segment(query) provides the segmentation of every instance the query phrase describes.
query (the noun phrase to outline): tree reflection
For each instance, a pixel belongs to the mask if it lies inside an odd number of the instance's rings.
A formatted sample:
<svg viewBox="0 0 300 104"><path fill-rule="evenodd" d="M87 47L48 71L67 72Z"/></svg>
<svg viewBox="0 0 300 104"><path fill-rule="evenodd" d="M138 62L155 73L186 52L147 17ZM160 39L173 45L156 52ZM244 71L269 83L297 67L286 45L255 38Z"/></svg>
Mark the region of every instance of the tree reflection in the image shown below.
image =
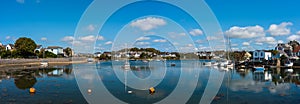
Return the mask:
<svg viewBox="0 0 300 104"><path fill-rule="evenodd" d="M31 75L23 75L19 77L16 77L14 81L14 82L17 88L24 90L30 88L34 86L37 81L35 77Z"/></svg>

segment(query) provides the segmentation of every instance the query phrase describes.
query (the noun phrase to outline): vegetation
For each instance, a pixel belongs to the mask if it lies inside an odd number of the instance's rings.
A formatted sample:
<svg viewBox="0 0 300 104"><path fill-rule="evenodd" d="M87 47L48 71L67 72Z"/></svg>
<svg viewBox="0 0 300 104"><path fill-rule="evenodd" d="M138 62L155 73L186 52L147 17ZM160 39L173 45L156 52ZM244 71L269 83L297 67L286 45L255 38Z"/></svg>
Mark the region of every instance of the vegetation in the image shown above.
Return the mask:
<svg viewBox="0 0 300 104"><path fill-rule="evenodd" d="M0 46L0 58L39 58L54 58L65 57L62 55L57 55L51 52L46 51L43 49L42 49L39 51L35 51L35 50L37 47L36 43L31 39L30 38L22 37L18 39L17 40L14 44L14 48L10 50L6 50L4 46ZM67 57L71 57L72 55L72 49L68 47L63 51L66 53Z"/></svg>
<svg viewBox="0 0 300 104"><path fill-rule="evenodd" d="M71 57L72 55L72 49L69 47L68 47L64 49L64 51L68 57Z"/></svg>
<svg viewBox="0 0 300 104"><path fill-rule="evenodd" d="M35 56L34 51L35 50L37 46L35 42L32 39L24 37L19 38L15 43L16 53L17 54L13 55L21 58L28 58L32 56Z"/></svg>

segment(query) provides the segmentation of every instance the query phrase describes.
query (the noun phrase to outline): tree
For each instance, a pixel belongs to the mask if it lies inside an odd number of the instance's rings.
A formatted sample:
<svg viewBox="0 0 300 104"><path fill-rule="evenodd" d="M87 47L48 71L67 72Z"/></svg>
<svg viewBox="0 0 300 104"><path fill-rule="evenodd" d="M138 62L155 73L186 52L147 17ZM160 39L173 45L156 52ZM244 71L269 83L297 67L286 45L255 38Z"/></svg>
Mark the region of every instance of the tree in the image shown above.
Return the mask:
<svg viewBox="0 0 300 104"><path fill-rule="evenodd" d="M68 57L72 56L72 49L68 47L65 49L64 50L64 51Z"/></svg>
<svg viewBox="0 0 300 104"><path fill-rule="evenodd" d="M15 43L15 47L17 51L17 54L22 57L24 58L28 58L29 56L34 55L34 50L35 50L37 46L36 43L30 38L22 37L18 39Z"/></svg>

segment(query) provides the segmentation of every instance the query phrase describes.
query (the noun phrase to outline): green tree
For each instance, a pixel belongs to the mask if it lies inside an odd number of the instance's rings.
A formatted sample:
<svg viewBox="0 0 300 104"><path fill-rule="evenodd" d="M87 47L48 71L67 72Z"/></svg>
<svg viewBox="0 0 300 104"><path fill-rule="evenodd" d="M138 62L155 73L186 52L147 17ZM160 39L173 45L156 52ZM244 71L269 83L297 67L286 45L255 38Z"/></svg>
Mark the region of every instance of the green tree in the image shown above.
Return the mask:
<svg viewBox="0 0 300 104"><path fill-rule="evenodd" d="M72 55L72 49L68 47L64 49L64 51L68 57L71 57Z"/></svg>
<svg viewBox="0 0 300 104"><path fill-rule="evenodd" d="M36 43L30 38L22 37L18 39L15 43L15 47L17 51L17 55L22 57L24 58L28 58L30 56L34 55L34 50L35 50L37 46Z"/></svg>

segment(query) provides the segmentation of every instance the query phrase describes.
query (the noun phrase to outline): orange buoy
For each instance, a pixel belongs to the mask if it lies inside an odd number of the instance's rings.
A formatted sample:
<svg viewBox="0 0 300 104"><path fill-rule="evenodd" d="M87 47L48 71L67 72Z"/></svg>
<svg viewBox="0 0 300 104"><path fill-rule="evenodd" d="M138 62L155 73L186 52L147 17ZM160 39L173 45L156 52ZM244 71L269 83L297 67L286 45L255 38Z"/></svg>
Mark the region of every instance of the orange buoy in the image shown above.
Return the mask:
<svg viewBox="0 0 300 104"><path fill-rule="evenodd" d="M155 93L155 89L156 88L152 87L150 88L149 89L149 93L151 94Z"/></svg>
<svg viewBox="0 0 300 104"><path fill-rule="evenodd" d="M31 93L35 93L36 92L35 88L30 88L29 91Z"/></svg>

